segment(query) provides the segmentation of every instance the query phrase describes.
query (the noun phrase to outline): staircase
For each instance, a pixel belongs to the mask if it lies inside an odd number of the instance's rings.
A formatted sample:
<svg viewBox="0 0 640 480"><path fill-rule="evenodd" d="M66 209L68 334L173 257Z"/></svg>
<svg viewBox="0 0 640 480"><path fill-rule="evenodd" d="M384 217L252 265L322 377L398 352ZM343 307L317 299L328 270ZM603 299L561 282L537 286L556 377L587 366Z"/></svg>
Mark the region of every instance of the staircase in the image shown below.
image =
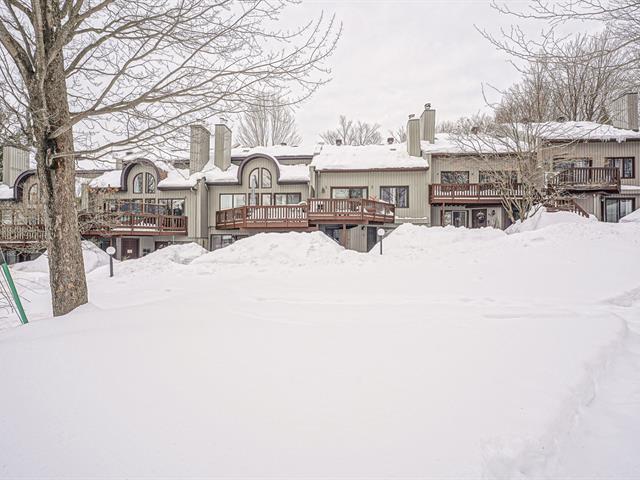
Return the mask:
<svg viewBox="0 0 640 480"><path fill-rule="evenodd" d="M562 211L574 213L582 216L589 219L589 214L581 207L576 203L574 199L570 198L558 198L549 201L544 205L548 212L553 212Z"/></svg>

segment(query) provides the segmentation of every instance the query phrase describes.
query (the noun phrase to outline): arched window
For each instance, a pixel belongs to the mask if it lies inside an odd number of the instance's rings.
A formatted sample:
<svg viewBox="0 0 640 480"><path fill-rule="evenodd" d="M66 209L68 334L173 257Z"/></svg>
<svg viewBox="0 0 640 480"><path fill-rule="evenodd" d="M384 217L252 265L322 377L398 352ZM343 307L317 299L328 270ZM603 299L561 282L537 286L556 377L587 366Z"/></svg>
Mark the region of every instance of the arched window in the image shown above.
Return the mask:
<svg viewBox="0 0 640 480"><path fill-rule="evenodd" d="M146 192L149 193L155 193L156 191L156 179L154 175L150 173L146 173Z"/></svg>
<svg viewBox="0 0 640 480"><path fill-rule="evenodd" d="M271 172L267 169L263 168L262 171L262 188L271 188L272 186L272 181Z"/></svg>
<svg viewBox="0 0 640 480"><path fill-rule="evenodd" d="M39 203L39 185L36 183L29 188L27 196L27 201L29 205L35 205Z"/></svg>
<svg viewBox="0 0 640 480"><path fill-rule="evenodd" d="M255 168L250 172L249 179L249 188L259 188L259 168Z"/></svg>
<svg viewBox="0 0 640 480"><path fill-rule="evenodd" d="M138 194L144 193L143 192L143 182L144 178L142 173L139 173L134 177L133 182L133 193Z"/></svg>

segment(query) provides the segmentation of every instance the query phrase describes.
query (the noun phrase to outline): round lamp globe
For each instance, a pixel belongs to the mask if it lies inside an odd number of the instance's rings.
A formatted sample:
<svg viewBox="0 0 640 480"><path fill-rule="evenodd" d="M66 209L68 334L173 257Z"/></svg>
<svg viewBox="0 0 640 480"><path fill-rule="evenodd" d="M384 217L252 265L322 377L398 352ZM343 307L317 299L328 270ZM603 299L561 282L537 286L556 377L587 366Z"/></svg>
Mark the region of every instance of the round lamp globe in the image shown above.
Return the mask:
<svg viewBox="0 0 640 480"><path fill-rule="evenodd" d="M106 252L108 255L112 256L116 253L116 249L112 246L108 246L110 247L107 247Z"/></svg>

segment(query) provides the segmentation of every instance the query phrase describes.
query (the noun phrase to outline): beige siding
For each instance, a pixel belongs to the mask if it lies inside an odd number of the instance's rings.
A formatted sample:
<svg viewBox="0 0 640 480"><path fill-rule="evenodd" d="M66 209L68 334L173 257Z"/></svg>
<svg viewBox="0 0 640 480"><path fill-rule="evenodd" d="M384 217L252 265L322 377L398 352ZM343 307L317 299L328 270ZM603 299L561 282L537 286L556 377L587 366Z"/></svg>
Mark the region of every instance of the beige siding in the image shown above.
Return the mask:
<svg viewBox="0 0 640 480"><path fill-rule="evenodd" d="M152 200L156 201L159 199L185 199L185 216L187 216L188 235L190 239L197 240L202 235L199 231L199 224L197 220L200 214L199 210L198 198L195 190L159 190L157 187L155 193L146 193L143 188L143 193L137 194L133 193L133 180L138 173L150 173L157 177L155 169L148 165L137 164L131 168L127 180L127 190L115 192L109 195L108 198L121 199L133 199ZM156 185L161 180L156 178Z"/></svg>
<svg viewBox="0 0 640 480"><path fill-rule="evenodd" d="M566 146L553 146L545 148L541 152L541 156L546 165L550 165L553 159L558 157L571 158L591 158L593 167L601 167L605 166L605 159L609 157L635 157L635 163L634 161L635 178L631 179L622 179L621 183L624 185L636 185L640 186L640 142L619 142L612 141L608 142L587 142L577 143Z"/></svg>
<svg viewBox="0 0 640 480"><path fill-rule="evenodd" d="M512 160L498 158L492 159L482 159L471 156L432 156L430 172L430 177L431 183L437 184L441 183L441 172L446 171L469 171L469 183L479 183L479 171L485 171L508 170L515 170Z"/></svg>
<svg viewBox="0 0 640 480"><path fill-rule="evenodd" d="M366 187L370 198L380 199L380 186L409 186L409 208L396 208L396 219L398 223L406 222L428 224L430 220L428 204L428 171L424 170L418 171L409 171L392 170L388 171L326 172L318 171L316 175L315 191L318 198L331 198L331 188L346 187Z"/></svg>
<svg viewBox="0 0 640 480"><path fill-rule="evenodd" d="M215 228L215 221L216 213L220 208L220 194L244 194L248 197L251 192L249 184L249 177L251 172L256 168L265 168L271 173L272 183L271 188L256 188L255 192L260 200L262 193L271 194L273 203L273 194L280 193L300 193L302 202L307 201L309 188L307 183L295 184L280 184L276 181L278 179L276 166L273 161L267 158L255 158L247 163L243 169L241 181L241 185L208 185L208 216L209 234L218 233L234 233L227 231L217 231Z"/></svg>

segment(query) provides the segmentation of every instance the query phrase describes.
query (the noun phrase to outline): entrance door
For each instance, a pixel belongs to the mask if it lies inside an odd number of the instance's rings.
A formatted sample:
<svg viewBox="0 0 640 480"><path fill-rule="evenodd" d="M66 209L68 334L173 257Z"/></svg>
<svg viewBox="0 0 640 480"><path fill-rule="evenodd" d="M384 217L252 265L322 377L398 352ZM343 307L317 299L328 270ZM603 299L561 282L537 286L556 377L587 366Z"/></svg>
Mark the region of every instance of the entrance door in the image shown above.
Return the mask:
<svg viewBox="0 0 640 480"><path fill-rule="evenodd" d="M131 259L135 259L139 258L139 238L122 238L122 246L121 259L124 260Z"/></svg>
<svg viewBox="0 0 640 480"><path fill-rule="evenodd" d="M377 237L377 227L367 227L367 251L370 251L376 244L378 240Z"/></svg>
<svg viewBox="0 0 640 480"><path fill-rule="evenodd" d="M472 228L482 228L487 226L487 209L472 209Z"/></svg>

